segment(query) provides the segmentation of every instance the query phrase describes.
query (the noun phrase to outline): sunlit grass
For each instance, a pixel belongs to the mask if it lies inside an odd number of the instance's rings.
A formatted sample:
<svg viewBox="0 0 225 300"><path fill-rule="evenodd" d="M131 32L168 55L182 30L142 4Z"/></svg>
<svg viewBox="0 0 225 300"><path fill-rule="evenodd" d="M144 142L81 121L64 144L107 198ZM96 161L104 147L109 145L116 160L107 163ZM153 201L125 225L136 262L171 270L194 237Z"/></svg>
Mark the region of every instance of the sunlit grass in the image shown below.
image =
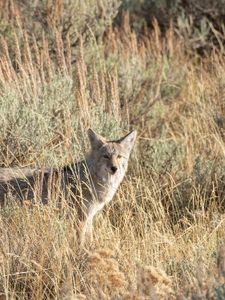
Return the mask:
<svg viewBox="0 0 225 300"><path fill-rule="evenodd" d="M95 39L92 33L87 41L81 34L75 48L67 45L60 32L54 33L55 46L47 47L48 37L35 41L34 37L27 42L25 37L9 39L15 46L16 53L7 49L7 42L3 43L0 67L0 162L2 166L61 166L82 158L89 147L86 130L89 126L109 139L118 137L132 128L138 129L138 137L130 162L128 172L114 199L94 220L94 242L81 251L77 241L76 216L67 205L60 211L53 205L42 206L34 205L19 206L8 198L9 205L0 210L0 294L3 299L173 299L180 298L195 299L224 299L225 261L224 252L225 218L225 192L224 188L225 152L224 139L225 131L224 104L225 78L224 63L219 53L202 59L200 65L185 52L181 41L168 34L166 40L162 39L155 24L154 34L139 39L125 21L121 29L108 29L103 39Z"/></svg>

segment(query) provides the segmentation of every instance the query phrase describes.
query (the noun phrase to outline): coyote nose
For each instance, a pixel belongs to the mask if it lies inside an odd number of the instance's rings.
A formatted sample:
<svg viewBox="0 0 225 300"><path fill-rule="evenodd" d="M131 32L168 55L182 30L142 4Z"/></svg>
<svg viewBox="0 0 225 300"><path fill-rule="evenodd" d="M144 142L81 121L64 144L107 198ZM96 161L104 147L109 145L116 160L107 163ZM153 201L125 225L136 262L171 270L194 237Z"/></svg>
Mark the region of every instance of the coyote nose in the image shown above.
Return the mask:
<svg viewBox="0 0 225 300"><path fill-rule="evenodd" d="M115 174L117 170L117 167L113 166L111 168L112 173Z"/></svg>

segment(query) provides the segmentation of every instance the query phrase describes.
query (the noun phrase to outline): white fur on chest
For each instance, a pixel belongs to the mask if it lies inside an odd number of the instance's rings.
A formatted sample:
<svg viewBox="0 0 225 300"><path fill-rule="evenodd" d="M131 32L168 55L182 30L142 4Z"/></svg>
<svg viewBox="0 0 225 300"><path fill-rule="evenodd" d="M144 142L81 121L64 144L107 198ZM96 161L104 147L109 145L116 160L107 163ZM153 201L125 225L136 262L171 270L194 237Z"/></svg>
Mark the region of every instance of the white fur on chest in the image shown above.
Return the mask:
<svg viewBox="0 0 225 300"><path fill-rule="evenodd" d="M99 202L95 202L91 204L88 211L88 217L91 219L95 216L97 212L101 210L104 206L105 204L104 202L100 203Z"/></svg>
<svg viewBox="0 0 225 300"><path fill-rule="evenodd" d="M105 205L111 201L124 177L125 174L125 170L120 171L122 172L118 172L117 176L115 179L112 175L107 181L107 186L103 191L99 192L99 198L101 198L101 202L97 201L93 202L90 206L88 212L88 216L89 218L93 218L95 216L98 211L102 210Z"/></svg>

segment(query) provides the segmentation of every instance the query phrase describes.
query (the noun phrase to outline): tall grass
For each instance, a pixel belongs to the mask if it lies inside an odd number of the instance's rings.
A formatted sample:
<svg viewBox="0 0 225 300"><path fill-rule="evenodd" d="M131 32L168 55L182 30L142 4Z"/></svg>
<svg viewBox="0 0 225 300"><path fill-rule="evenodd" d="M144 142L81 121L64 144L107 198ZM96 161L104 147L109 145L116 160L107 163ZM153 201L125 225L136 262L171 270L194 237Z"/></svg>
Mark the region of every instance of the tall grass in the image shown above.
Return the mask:
<svg viewBox="0 0 225 300"><path fill-rule="evenodd" d="M225 87L225 67L222 55L216 52L207 57L201 58L187 52L182 40L177 38L172 27L168 29L166 36L162 37L156 21L153 30L139 39L129 26L129 16L125 14L120 28L106 27L104 35L97 28L83 32L79 26L75 45L73 32L65 36L60 27L61 1L57 1L55 11L46 10L51 30L39 35L39 28L30 33L30 25L26 28L25 11L14 9L13 22L6 25L14 27L14 22L20 22L20 30L1 38L0 69L0 158L1 166L60 166L81 158L88 149L86 130L89 126L108 138L115 138L133 128L138 129L138 139L130 161L128 174L114 199L96 219L94 226L94 242L84 250L79 249L74 226L75 217L66 206L61 212L52 205L41 206L31 205L18 206L14 201L0 211L0 294L2 299L223 299L225 295L225 255L224 245L225 223L224 155L225 115L224 97ZM85 23L83 19L70 21L74 27Z"/></svg>

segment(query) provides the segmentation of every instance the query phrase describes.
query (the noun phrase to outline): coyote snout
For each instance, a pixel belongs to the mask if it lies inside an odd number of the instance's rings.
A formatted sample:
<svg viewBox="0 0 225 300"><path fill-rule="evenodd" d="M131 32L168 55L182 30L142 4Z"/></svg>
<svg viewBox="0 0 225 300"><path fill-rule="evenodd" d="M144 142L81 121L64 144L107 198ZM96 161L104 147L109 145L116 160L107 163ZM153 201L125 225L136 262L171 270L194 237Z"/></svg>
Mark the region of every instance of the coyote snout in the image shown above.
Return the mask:
<svg viewBox="0 0 225 300"><path fill-rule="evenodd" d="M121 155L113 154L106 154L108 155L103 155L104 160L103 161L103 162L106 166L105 170L107 170L105 171L112 175L116 174L117 171L119 167L119 161L118 156L120 156ZM110 149L107 149L108 153L110 153Z"/></svg>
<svg viewBox="0 0 225 300"><path fill-rule="evenodd" d="M115 174L118 168L116 166L112 166L111 169L112 174Z"/></svg>

